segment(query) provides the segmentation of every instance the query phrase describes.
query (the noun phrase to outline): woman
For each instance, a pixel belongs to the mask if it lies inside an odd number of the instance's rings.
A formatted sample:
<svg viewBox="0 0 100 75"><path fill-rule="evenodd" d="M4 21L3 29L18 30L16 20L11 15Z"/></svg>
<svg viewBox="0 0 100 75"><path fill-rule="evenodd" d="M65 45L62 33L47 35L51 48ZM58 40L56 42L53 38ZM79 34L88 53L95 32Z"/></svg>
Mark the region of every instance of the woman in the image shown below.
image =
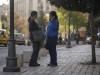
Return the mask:
<svg viewBox="0 0 100 75"><path fill-rule="evenodd" d="M41 65L37 63L38 55L40 48L40 42L38 42L34 41L34 37L33 39L34 33L32 36L32 31L36 30L41 29L41 26L38 25L35 21L35 20L37 17L37 12L36 11L32 11L31 14L31 15L28 20L29 24L29 29L30 35L30 39L33 44L33 52L31 56L30 63L29 61L29 66L39 66Z"/></svg>
<svg viewBox="0 0 100 75"><path fill-rule="evenodd" d="M49 41L49 47L50 45L49 49L50 59L50 64L49 62L48 66L57 66L57 58L56 45L58 37L58 34L59 24L57 15L55 11L52 11L49 13L50 21L48 24L47 31L47 36L46 40Z"/></svg>

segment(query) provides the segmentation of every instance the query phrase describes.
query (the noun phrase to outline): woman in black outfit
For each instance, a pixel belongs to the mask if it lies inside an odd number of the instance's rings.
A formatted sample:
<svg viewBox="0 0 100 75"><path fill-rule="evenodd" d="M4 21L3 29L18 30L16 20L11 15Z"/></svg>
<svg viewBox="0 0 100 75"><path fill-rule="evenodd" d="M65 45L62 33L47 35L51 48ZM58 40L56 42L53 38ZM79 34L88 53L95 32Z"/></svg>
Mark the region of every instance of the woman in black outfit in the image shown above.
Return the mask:
<svg viewBox="0 0 100 75"><path fill-rule="evenodd" d="M30 35L30 39L33 44L33 52L31 56L30 63L29 61L29 66L39 66L41 65L37 63L38 55L40 48L40 42L38 42L34 41L34 37L33 39L34 33L32 36L32 31L36 30L41 29L41 26L38 25L35 21L35 20L37 17L37 12L36 11L32 11L31 14L31 15L28 20L29 24L29 29Z"/></svg>

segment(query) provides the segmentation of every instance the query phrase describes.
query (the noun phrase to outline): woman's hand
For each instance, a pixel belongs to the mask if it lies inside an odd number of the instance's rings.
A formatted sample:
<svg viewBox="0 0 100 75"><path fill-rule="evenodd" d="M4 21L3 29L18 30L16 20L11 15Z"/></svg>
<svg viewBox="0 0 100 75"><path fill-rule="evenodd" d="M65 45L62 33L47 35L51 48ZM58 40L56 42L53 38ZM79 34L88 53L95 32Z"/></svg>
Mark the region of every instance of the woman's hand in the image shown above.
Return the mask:
<svg viewBox="0 0 100 75"><path fill-rule="evenodd" d="M39 30L40 29L44 26L38 26Z"/></svg>

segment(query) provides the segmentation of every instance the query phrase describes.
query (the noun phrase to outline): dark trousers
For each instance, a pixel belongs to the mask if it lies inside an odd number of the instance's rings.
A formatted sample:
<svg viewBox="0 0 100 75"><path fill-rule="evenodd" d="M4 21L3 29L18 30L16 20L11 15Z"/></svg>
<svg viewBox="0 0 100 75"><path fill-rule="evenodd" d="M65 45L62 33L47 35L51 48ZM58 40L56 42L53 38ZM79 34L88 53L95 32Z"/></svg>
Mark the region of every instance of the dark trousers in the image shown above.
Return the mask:
<svg viewBox="0 0 100 75"><path fill-rule="evenodd" d="M31 57L29 65L30 64L37 63L38 55L40 48L40 42L36 42L32 40L33 46L33 51Z"/></svg>
<svg viewBox="0 0 100 75"><path fill-rule="evenodd" d="M52 37L48 38L50 43L50 47L49 51L50 57L50 63L53 64L57 64L57 57L56 46L57 40L57 36Z"/></svg>

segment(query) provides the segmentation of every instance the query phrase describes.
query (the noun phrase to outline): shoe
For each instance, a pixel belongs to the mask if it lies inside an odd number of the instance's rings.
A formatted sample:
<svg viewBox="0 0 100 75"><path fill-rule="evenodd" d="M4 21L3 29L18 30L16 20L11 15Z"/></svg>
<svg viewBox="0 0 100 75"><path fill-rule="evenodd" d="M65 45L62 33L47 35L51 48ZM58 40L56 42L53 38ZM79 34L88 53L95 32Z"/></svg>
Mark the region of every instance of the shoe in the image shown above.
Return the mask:
<svg viewBox="0 0 100 75"><path fill-rule="evenodd" d="M36 63L32 63L34 64L29 64L29 66L36 67L40 66L40 64Z"/></svg>
<svg viewBox="0 0 100 75"><path fill-rule="evenodd" d="M53 66L51 67L58 66L57 64L53 64L49 63L48 66Z"/></svg>

